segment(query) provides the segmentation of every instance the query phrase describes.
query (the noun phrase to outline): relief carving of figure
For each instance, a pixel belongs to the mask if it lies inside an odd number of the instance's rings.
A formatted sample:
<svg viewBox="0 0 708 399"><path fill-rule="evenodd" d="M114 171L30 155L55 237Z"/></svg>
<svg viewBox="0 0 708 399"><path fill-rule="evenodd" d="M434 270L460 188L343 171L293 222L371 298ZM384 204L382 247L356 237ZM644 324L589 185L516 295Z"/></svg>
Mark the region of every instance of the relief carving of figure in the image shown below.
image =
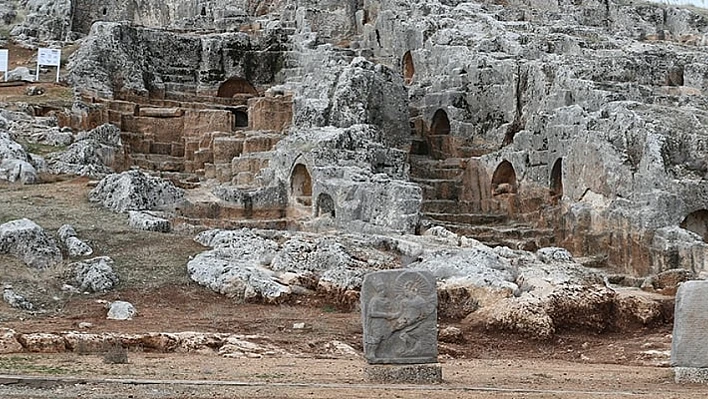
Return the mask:
<svg viewBox="0 0 708 399"><path fill-rule="evenodd" d="M405 362L405 359L416 359L437 357L436 334L436 315L437 297L434 281L417 271L395 271L386 275L372 276L368 288L371 293L367 302L364 297L365 319L364 349L367 359L379 362Z"/></svg>

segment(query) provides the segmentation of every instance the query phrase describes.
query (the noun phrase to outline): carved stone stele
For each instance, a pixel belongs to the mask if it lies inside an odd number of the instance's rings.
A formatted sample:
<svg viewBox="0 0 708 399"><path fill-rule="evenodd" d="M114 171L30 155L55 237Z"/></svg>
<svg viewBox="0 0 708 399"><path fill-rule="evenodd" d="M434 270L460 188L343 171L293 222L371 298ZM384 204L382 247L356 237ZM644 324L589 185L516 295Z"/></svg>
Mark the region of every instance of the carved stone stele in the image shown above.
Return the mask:
<svg viewBox="0 0 708 399"><path fill-rule="evenodd" d="M370 364L406 364L437 363L437 297L435 279L429 272L403 269L372 272L364 278L361 293L361 303L364 332L364 356Z"/></svg>

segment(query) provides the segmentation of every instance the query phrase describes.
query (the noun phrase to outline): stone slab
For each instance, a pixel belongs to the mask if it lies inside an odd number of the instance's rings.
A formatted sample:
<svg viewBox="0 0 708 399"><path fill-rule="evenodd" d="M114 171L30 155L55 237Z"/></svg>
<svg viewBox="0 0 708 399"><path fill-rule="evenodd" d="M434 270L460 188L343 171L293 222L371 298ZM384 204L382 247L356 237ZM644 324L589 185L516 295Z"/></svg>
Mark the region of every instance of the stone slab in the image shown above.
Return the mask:
<svg viewBox="0 0 708 399"><path fill-rule="evenodd" d="M393 384L435 384L442 383L442 368L440 364L414 364L412 365L368 365L365 369L365 376L367 380L371 382Z"/></svg>
<svg viewBox="0 0 708 399"><path fill-rule="evenodd" d="M708 383L708 368L679 367L674 367L675 383L693 383L704 384Z"/></svg>
<svg viewBox="0 0 708 399"><path fill-rule="evenodd" d="M671 365L675 367L692 368L708 368L708 305L705 300L708 296L708 281L689 281L681 284L676 295L671 357Z"/></svg>
<svg viewBox="0 0 708 399"><path fill-rule="evenodd" d="M435 279L431 272L406 269L398 269L375 272L366 275L362 284L361 297L362 318L364 330L364 355L369 364L410 364L437 363L437 295Z"/></svg>

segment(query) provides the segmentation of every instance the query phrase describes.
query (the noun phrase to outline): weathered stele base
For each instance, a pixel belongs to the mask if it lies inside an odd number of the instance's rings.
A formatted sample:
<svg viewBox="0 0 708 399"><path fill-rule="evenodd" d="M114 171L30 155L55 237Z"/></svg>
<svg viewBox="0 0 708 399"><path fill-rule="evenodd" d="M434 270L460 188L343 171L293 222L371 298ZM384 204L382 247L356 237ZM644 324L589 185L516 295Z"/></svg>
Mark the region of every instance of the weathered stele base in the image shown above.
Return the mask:
<svg viewBox="0 0 708 399"><path fill-rule="evenodd" d="M380 383L417 384L433 384L442 383L442 368L440 364L413 364L411 365L367 365L365 369L365 375L368 381Z"/></svg>
<svg viewBox="0 0 708 399"><path fill-rule="evenodd" d="M708 384L708 368L686 367L674 367L675 383L691 383Z"/></svg>

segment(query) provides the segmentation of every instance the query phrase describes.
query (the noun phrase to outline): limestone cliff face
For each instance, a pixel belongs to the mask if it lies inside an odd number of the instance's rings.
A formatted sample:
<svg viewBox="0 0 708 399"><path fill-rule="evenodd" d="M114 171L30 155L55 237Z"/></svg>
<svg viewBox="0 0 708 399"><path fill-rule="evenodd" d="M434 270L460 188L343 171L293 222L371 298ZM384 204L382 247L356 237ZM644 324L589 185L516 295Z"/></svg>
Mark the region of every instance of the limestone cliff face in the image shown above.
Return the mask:
<svg viewBox="0 0 708 399"><path fill-rule="evenodd" d="M315 147L329 140L327 129L336 129L338 138L359 124L376 133L373 142L418 156L460 166L458 187L444 187L449 202L459 202L459 214L484 213L501 214L555 231L555 241L579 255L595 255L615 268L644 274L678 266L704 272L708 229L707 138L708 40L708 19L701 12L661 5L612 1L509 1L501 5L490 2L369 0L337 2L329 1L275 1L265 2L167 2L131 11L135 22L153 26L169 26L195 30L239 28L249 33L177 34L113 23L97 23L76 57L72 72L74 84L108 95L126 89L139 93L176 90L207 94L231 76L239 76L265 88L275 84L293 96L292 136L306 138L312 132L324 132L310 145L281 144L291 164L273 164L268 173L286 182L297 157L303 158L324 191L327 179L340 179L323 171L342 169L341 160L318 156ZM390 166L400 169L405 162L392 152ZM377 164L366 161L356 165L366 170ZM116 10L127 13L130 8L116 5ZM437 176L427 183L441 185Z"/></svg>
<svg viewBox="0 0 708 399"><path fill-rule="evenodd" d="M281 33L277 28L256 38L243 33L227 33L197 36L186 34L177 34L157 29L137 27L126 23L99 22L94 25L90 34L72 59L69 67L72 84L85 90L89 90L102 97L112 97L115 93L123 91L143 95L156 92L174 91L198 94L204 93L216 95L219 84L236 75L256 85L272 84L284 61Z"/></svg>
<svg viewBox="0 0 708 399"><path fill-rule="evenodd" d="M649 4L583 1L581 5L561 2L510 2L506 6L469 2L411 2L368 1L363 4L369 19L363 27L365 45L379 61L397 68L410 83L409 92L417 133L440 158L472 156L490 179L504 160L512 164L515 173L517 217L538 220L532 213L551 206L554 165L559 171L562 190L562 214L556 225L559 241L579 254L603 254L614 267L644 273L665 267L672 262L653 248L658 230L685 223L688 215L708 208L704 142L708 134L705 123L706 52L704 47L708 21L703 15L688 10ZM680 249L687 244L673 244L673 263L704 271L703 241L692 239L691 251ZM440 109L446 115L450 145L435 148L435 118ZM478 193L473 198L491 198L489 193Z"/></svg>

